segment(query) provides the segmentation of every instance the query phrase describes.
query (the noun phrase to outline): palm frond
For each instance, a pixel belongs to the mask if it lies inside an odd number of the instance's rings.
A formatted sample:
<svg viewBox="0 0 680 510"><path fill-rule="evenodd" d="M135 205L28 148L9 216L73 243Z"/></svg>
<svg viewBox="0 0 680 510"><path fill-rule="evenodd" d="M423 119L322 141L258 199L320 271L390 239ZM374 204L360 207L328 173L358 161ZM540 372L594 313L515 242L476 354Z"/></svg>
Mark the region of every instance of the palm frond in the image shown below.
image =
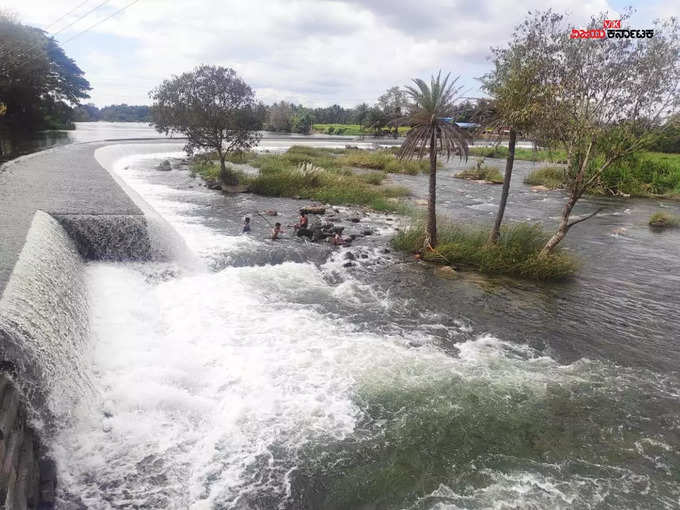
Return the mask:
<svg viewBox="0 0 680 510"><path fill-rule="evenodd" d="M453 109L453 103L461 88L456 86L459 77L452 79L450 73L445 76L442 81L441 70L436 76L432 76L429 85L421 79L413 79L414 86L406 86L405 91L413 103L408 119L412 128L407 134L398 155L402 159L409 159L416 156L422 158L431 141L433 132L435 133L435 143L439 151L446 153L448 159L452 153L458 152L467 159L469 135L455 124L450 124L442 119L448 117Z"/></svg>

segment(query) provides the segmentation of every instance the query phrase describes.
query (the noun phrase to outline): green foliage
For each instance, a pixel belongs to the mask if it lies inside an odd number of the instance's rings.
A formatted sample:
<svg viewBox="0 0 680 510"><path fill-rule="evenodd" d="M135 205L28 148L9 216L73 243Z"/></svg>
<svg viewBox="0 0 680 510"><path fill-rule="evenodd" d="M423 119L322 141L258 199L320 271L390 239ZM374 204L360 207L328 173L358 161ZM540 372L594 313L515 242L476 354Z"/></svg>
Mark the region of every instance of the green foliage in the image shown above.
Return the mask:
<svg viewBox="0 0 680 510"><path fill-rule="evenodd" d="M369 168L379 170L390 173L400 173L414 175L421 173L425 173L429 171L429 161L417 160L399 160L392 151L386 150L373 151L359 150L348 150L340 160L344 165L365 168Z"/></svg>
<svg viewBox="0 0 680 510"><path fill-rule="evenodd" d="M648 152L632 156L614 163L603 172L593 192L603 194L625 194L635 196L673 196L680 195L680 154L669 154Z"/></svg>
<svg viewBox="0 0 680 510"><path fill-rule="evenodd" d="M515 150L515 159L519 160L538 161L546 161L556 163L567 163L566 151L562 150L551 150L541 149L537 150L517 147ZM499 145L491 147L470 147L470 155L494 158L500 158L505 159L508 155L508 147Z"/></svg>
<svg viewBox="0 0 680 510"><path fill-rule="evenodd" d="M359 124L342 124L314 123L312 127L314 132L333 135L358 136L369 134L374 134L374 130L365 125L363 126ZM398 129L398 133L403 136L407 133L410 128L407 126L400 126Z"/></svg>
<svg viewBox="0 0 680 510"><path fill-rule="evenodd" d="M654 213L649 220L649 225L653 227L660 228L676 228L680 227L680 217L662 211Z"/></svg>
<svg viewBox="0 0 680 510"><path fill-rule="evenodd" d="M361 174L357 176L359 178L363 181L369 184L378 185L382 184L382 182L386 177L384 173L380 172L369 172L371 173Z"/></svg>
<svg viewBox="0 0 680 510"><path fill-rule="evenodd" d="M251 192L266 196L295 197L307 198L326 203L366 206L378 211L397 212L403 210L403 206L398 199L409 194L409 189L402 187L381 185L386 174L379 172L355 175L351 170L344 168L341 159L345 149L318 148L301 146L293 146L283 154L257 154L250 152L242 154L249 164L259 169L258 176L248 176L229 168L229 173L237 178L240 184L247 184ZM196 160L192 166L192 171L208 181L217 181L219 177L219 165L203 159Z"/></svg>
<svg viewBox="0 0 680 510"><path fill-rule="evenodd" d="M91 88L82 71L71 58L67 56L54 38L50 37L42 30L21 24L0 12L0 36L2 56L0 60L0 99L6 110L0 122L14 129L25 129L72 128L72 105L88 97L88 92Z"/></svg>
<svg viewBox="0 0 680 510"><path fill-rule="evenodd" d="M226 161L236 164L244 164L252 161L257 158L257 153L250 151L237 151L239 152L234 152L227 154Z"/></svg>
<svg viewBox="0 0 680 510"><path fill-rule="evenodd" d="M152 120L150 107L145 105L131 105L123 104L106 106L100 109L93 104L79 105L74 110L74 120L78 122L102 121L115 122L149 122Z"/></svg>
<svg viewBox="0 0 680 510"><path fill-rule="evenodd" d="M655 130L655 136L653 141L648 148L653 151L657 151L667 153L680 153L680 114L675 114L664 123L665 124Z"/></svg>
<svg viewBox="0 0 680 510"><path fill-rule="evenodd" d="M490 167L486 165L483 158L478 160L475 167L463 170L455 175L456 178L471 180L481 180L497 184L503 184L504 177L497 167Z"/></svg>
<svg viewBox="0 0 680 510"><path fill-rule="evenodd" d="M524 178L524 183L532 186L541 185L551 189L557 189L565 187L565 169L561 167L548 166L550 167L543 167L532 171Z"/></svg>
<svg viewBox="0 0 680 510"><path fill-rule="evenodd" d="M465 226L440 220L439 243L436 250L425 253L425 260L442 264L467 266L486 274L501 274L534 280L557 280L566 278L576 271L576 263L568 256L558 251L539 258L539 253L549 236L537 225L522 223L503 226L498 244L488 244L490 226ZM393 248L404 251L415 252L422 249L425 233L423 225L417 224L397 234L393 241Z"/></svg>

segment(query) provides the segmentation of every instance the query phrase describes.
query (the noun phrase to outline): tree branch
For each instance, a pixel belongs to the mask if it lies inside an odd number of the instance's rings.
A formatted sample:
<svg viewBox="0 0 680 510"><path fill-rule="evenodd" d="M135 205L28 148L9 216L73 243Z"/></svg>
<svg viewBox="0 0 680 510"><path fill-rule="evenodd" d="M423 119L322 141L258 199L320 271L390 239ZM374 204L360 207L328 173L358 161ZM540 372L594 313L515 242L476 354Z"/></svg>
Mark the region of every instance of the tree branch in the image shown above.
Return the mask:
<svg viewBox="0 0 680 510"><path fill-rule="evenodd" d="M583 222L593 217L599 213L603 210L604 210L604 206L597 209L597 210L590 214L584 217L577 220L571 221L573 222L568 223L567 227L568 229L577 224L581 222Z"/></svg>

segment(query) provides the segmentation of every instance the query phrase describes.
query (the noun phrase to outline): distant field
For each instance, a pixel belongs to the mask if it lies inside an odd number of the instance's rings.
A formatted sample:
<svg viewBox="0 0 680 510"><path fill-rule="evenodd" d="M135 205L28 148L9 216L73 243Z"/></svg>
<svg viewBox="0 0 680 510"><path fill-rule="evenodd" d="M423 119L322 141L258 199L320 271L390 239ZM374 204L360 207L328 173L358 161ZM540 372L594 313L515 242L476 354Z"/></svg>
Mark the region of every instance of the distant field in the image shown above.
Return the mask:
<svg viewBox="0 0 680 510"><path fill-rule="evenodd" d="M364 128L364 129L358 124L313 124L313 128L314 132L335 135L354 136L367 135L372 135L374 131ZM405 126L399 128L399 134L404 135L410 128Z"/></svg>

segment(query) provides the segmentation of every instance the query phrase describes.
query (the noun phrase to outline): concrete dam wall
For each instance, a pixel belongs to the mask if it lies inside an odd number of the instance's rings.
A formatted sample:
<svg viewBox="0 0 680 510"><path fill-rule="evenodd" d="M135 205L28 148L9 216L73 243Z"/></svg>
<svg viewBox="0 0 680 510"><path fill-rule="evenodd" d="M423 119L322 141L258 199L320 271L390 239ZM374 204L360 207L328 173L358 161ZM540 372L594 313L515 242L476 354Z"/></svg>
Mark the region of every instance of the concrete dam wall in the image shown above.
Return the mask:
<svg viewBox="0 0 680 510"><path fill-rule="evenodd" d="M15 160L0 169L0 500L1 508L14 509L53 508L55 501L56 470L43 444L57 423L64 423L77 401L93 389L87 375L89 328L87 293L83 277L83 267L89 260L138 261L167 258L179 248L168 235L164 240L162 222L140 208L119 183L95 158L96 149L103 149L103 160L109 164L126 150L101 144L83 144L58 148Z"/></svg>

